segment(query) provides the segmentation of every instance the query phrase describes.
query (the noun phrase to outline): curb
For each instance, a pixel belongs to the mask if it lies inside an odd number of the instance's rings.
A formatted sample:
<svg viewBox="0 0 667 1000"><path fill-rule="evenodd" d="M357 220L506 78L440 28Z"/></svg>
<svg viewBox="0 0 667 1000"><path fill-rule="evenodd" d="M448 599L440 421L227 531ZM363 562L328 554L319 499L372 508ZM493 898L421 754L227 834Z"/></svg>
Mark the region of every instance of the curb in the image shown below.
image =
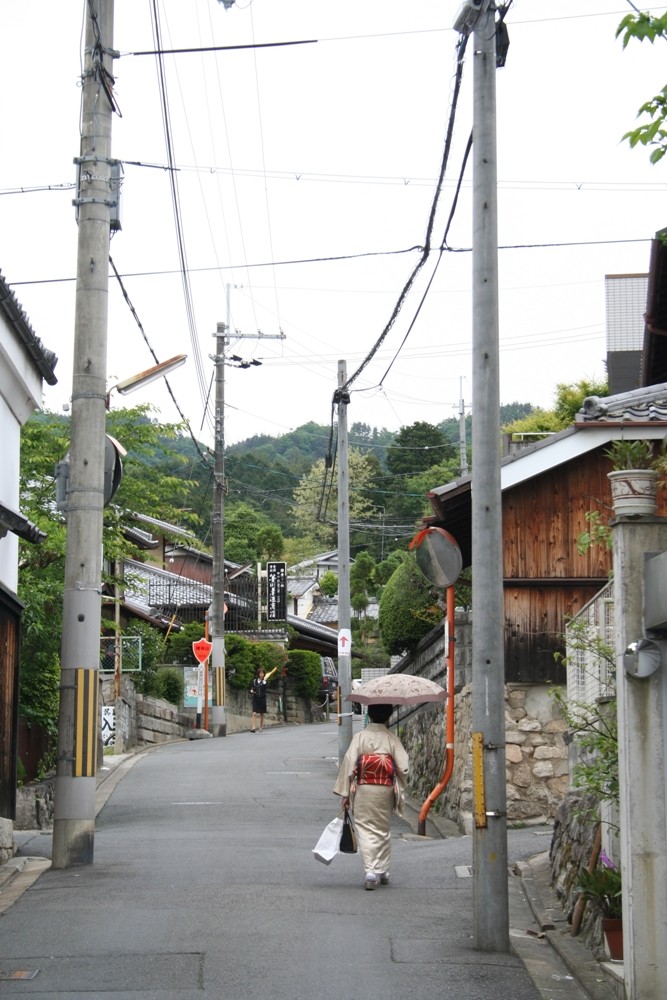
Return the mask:
<svg viewBox="0 0 667 1000"><path fill-rule="evenodd" d="M590 1000L617 1000L624 995L622 965L609 963L599 963L588 948L570 934L570 926L551 886L548 857L546 852L517 865L526 898L540 931L571 973Z"/></svg>

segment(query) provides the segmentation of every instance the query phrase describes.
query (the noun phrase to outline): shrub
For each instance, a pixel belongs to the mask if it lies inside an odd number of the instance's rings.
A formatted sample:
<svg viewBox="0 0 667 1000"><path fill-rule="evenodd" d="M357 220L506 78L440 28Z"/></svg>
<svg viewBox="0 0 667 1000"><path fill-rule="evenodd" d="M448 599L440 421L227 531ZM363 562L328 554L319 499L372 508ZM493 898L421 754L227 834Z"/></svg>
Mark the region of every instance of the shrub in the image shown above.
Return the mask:
<svg viewBox="0 0 667 1000"><path fill-rule="evenodd" d="M287 675L294 683L294 690L297 695L312 698L317 696L320 688L321 678L321 664L319 654L311 651L294 650L289 652L286 665Z"/></svg>
<svg viewBox="0 0 667 1000"><path fill-rule="evenodd" d="M183 672L173 667L162 667L157 671L156 678L156 690L157 696L166 700L177 706L181 705L183 698Z"/></svg>
<svg viewBox="0 0 667 1000"><path fill-rule="evenodd" d="M249 690L257 670L261 668L268 674L278 667L277 674L287 658L285 651L279 644L266 640L259 641L249 640L235 634L225 635L225 648L226 652L225 663L226 673L231 687Z"/></svg>
<svg viewBox="0 0 667 1000"><path fill-rule="evenodd" d="M383 591L379 606L379 626L383 644L389 654L400 654L414 649L422 638L437 624L442 621L444 614L431 595L431 589L417 565L414 555L410 554L393 573Z"/></svg>
<svg viewBox="0 0 667 1000"><path fill-rule="evenodd" d="M204 625L198 622L190 622L185 625L177 632L172 632L169 637L167 645L167 654L165 658L167 662L180 663L191 665L195 663L192 644L204 637Z"/></svg>
<svg viewBox="0 0 667 1000"><path fill-rule="evenodd" d="M164 649L164 639L160 630L144 622L138 620L130 623L124 631L124 635L141 637L141 672L133 675L137 689L141 693L145 695L157 695L157 674L158 664L163 663Z"/></svg>

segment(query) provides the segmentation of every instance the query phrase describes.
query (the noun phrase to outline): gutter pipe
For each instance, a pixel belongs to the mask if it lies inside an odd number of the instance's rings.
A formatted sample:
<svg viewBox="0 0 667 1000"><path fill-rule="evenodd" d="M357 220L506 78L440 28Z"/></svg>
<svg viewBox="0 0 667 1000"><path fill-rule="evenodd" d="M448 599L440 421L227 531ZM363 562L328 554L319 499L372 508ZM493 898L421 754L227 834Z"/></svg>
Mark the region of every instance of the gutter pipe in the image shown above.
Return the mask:
<svg viewBox="0 0 667 1000"><path fill-rule="evenodd" d="M426 799L420 811L418 819L418 832L419 836L425 836L426 824L428 813L432 805L442 793L449 782L453 773L454 759L454 719L455 697L455 591L454 586L448 586L446 596L447 621L448 629L448 646L446 655L447 667L446 737L446 747L445 768L442 778Z"/></svg>

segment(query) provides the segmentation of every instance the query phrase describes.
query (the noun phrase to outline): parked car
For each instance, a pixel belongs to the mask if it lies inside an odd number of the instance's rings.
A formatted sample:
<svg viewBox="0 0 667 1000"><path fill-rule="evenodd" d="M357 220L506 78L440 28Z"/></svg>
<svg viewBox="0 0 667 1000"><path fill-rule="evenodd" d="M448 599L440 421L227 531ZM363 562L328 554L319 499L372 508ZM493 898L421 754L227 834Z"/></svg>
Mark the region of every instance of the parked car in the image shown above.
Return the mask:
<svg viewBox="0 0 667 1000"><path fill-rule="evenodd" d="M332 658L327 656L321 656L321 682L319 695L322 700L329 696L330 701L335 698L338 687L338 679L337 668Z"/></svg>
<svg viewBox="0 0 667 1000"><path fill-rule="evenodd" d="M364 682L359 678L353 678L351 682L352 692L353 692ZM358 702L352 702L352 705L354 714L362 714L362 705Z"/></svg>

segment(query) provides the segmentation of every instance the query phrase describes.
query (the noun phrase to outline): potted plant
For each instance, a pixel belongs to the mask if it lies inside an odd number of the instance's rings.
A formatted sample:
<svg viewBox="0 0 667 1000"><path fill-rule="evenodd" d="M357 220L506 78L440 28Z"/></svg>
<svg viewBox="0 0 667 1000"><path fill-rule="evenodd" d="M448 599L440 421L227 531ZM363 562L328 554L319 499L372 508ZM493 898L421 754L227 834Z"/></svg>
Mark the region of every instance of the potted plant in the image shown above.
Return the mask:
<svg viewBox="0 0 667 1000"><path fill-rule="evenodd" d="M653 441L649 440L637 440L619 439L612 442L610 446L604 453L612 461L613 469L619 471L642 469L653 469L654 463Z"/></svg>
<svg viewBox="0 0 667 1000"><path fill-rule="evenodd" d="M623 960L622 911L622 887L621 872L603 851L600 857L600 864L592 871L583 868L579 873L578 888L583 898L590 902L600 915L602 928L609 949L610 957L614 960Z"/></svg>
<svg viewBox="0 0 667 1000"><path fill-rule="evenodd" d="M620 439L612 442L610 446L604 453L612 462L613 470L608 475L611 485L613 507L616 516L656 515L656 490L658 475L655 465L655 458L652 441Z"/></svg>

